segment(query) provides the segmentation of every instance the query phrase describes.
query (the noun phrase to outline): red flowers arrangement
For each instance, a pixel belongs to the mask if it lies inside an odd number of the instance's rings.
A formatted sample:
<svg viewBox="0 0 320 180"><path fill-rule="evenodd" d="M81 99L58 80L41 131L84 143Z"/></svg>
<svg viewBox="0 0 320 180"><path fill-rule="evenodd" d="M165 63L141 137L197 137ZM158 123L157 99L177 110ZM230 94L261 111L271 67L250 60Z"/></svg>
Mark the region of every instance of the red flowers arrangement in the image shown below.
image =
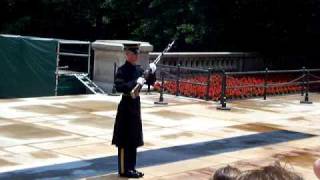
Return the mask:
<svg viewBox="0 0 320 180"><path fill-rule="evenodd" d="M264 77L260 75L248 75L246 76L227 76L227 84L226 95L228 99L234 99L254 97L260 97L264 95ZM199 75L186 78L181 78L179 84L179 93L184 96L205 99L207 92L207 75ZM295 93L301 90L301 86L297 85L283 84L278 83L286 83L295 78L291 75L281 75L277 74L268 76L267 85L271 86L266 89L268 95L279 95L284 94ZM210 81L210 85L209 89L208 94L210 100L219 100L221 95L221 76L216 74L211 76ZM172 94L176 94L177 88L176 81L170 80L166 80L164 83L164 89L167 93ZM156 90L160 90L161 82L157 82L154 86ZM191 83L199 83L203 85L201 85Z"/></svg>

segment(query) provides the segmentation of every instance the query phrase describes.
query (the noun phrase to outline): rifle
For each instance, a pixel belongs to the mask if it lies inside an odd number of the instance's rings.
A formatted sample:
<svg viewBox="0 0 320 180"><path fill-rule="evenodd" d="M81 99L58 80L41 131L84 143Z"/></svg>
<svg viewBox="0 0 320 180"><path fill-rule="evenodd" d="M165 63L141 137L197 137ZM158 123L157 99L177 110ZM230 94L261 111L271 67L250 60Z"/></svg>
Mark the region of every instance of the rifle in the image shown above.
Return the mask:
<svg viewBox="0 0 320 180"><path fill-rule="evenodd" d="M175 42L175 40L172 41L172 42L168 44L168 45L164 51L162 51L162 53L152 62L155 64L156 64L160 61L162 56L171 49ZM138 84L132 89L132 91L130 93L132 98L134 99L138 96L140 91L142 87L142 85ZM142 76L143 77L146 79L148 78L151 73L151 70L149 66L144 72Z"/></svg>

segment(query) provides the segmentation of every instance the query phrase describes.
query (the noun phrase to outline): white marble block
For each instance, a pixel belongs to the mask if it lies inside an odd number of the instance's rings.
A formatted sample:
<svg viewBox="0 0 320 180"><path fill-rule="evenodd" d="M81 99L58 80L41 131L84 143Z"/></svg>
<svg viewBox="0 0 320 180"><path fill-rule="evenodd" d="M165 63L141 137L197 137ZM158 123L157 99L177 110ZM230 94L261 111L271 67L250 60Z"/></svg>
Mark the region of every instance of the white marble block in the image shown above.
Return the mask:
<svg viewBox="0 0 320 180"><path fill-rule="evenodd" d="M94 68L93 81L107 92L110 93L112 89L113 85L114 77L114 63L116 63L118 67L124 64L125 60L124 48L124 44L140 44L139 64L144 68L146 68L149 62L149 52L153 51L153 46L147 42L134 41L124 40L98 40L92 43L92 47L94 51Z"/></svg>

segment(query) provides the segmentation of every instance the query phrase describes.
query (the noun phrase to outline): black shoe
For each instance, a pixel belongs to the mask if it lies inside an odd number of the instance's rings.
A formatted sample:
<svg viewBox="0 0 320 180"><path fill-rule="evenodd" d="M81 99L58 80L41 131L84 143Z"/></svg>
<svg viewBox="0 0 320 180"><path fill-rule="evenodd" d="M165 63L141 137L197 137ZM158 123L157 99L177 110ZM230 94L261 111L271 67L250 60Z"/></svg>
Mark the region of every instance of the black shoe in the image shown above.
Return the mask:
<svg viewBox="0 0 320 180"><path fill-rule="evenodd" d="M123 174L120 174L120 177L135 178L141 178L143 176L143 172L142 174L134 170L130 170L125 173Z"/></svg>
<svg viewBox="0 0 320 180"><path fill-rule="evenodd" d="M133 171L134 171L138 174L141 176L139 177L143 177L144 175L145 174L134 169Z"/></svg>

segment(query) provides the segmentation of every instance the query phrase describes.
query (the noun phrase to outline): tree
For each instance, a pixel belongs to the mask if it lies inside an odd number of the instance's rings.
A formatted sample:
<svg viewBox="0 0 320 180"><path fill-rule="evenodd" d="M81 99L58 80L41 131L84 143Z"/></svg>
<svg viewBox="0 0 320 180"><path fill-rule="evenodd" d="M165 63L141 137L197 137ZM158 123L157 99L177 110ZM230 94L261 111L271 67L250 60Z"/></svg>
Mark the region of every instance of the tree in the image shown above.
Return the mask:
<svg viewBox="0 0 320 180"><path fill-rule="evenodd" d="M124 0L8 0L2 0L0 4L0 32L5 33L84 40L109 39L131 39L151 42L155 47L156 52L162 50L170 40L177 38L177 45L173 51L255 51L267 54L289 54L301 52L305 54L317 52L317 47L312 44L319 41L320 33L319 14L320 3L315 0L280 1L276 0L248 0L244 1L236 0L200 0L178 0L174 1L164 0L140 0L134 1Z"/></svg>

